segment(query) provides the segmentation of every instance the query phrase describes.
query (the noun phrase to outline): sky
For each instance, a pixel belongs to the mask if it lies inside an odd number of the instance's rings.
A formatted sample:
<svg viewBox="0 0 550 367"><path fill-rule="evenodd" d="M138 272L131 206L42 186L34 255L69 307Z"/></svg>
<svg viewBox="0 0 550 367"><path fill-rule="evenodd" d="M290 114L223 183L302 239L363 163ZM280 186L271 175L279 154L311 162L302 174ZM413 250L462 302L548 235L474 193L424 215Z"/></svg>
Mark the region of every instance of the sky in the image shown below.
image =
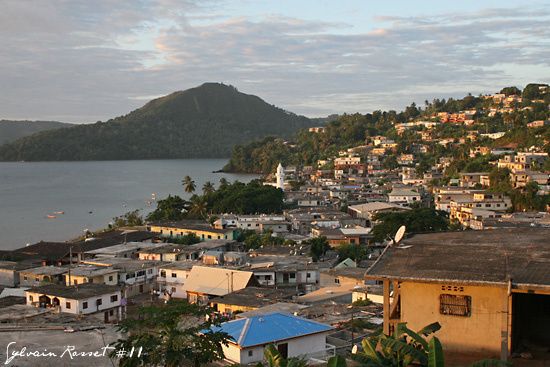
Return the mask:
<svg viewBox="0 0 550 367"><path fill-rule="evenodd" d="M550 3L546 1L489 1L307 0L159 0L155 1L139 0L0 0L0 119L54 120L77 123L90 123L123 115L157 97L197 86L205 82L221 82L235 86L242 92L257 95L270 103L290 111L312 117L339 113L370 112L374 110L402 109L412 102L423 105L425 100L495 92L508 85L524 86L530 82L550 83Z"/></svg>

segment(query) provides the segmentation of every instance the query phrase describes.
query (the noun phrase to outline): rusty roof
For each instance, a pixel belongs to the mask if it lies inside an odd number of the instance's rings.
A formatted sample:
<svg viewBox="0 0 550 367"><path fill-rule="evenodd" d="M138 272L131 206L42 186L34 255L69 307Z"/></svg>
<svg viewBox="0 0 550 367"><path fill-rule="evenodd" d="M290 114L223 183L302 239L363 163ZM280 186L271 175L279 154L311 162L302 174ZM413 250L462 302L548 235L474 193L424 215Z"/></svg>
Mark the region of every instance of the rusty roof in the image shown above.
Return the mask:
<svg viewBox="0 0 550 367"><path fill-rule="evenodd" d="M550 288L550 229L538 228L523 228L480 231L468 231L419 234L404 240L396 247L388 247L384 254L367 270L366 277L372 279L417 280L415 281L491 284L506 287L510 279L515 288Z"/></svg>

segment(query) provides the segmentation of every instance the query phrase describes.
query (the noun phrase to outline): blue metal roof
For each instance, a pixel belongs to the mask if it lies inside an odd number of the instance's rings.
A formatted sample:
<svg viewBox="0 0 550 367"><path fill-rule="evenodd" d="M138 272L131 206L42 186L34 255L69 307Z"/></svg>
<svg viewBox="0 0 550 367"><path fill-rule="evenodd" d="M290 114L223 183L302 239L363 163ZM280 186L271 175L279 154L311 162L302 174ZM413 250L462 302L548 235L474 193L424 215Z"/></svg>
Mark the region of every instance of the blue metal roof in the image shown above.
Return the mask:
<svg viewBox="0 0 550 367"><path fill-rule="evenodd" d="M280 313L272 313L270 314L260 315L242 319L235 320L223 323L218 327L213 327L212 331L221 331L225 332L231 336L236 344L241 347L245 347L268 344L283 340L331 330L331 326L288 314Z"/></svg>

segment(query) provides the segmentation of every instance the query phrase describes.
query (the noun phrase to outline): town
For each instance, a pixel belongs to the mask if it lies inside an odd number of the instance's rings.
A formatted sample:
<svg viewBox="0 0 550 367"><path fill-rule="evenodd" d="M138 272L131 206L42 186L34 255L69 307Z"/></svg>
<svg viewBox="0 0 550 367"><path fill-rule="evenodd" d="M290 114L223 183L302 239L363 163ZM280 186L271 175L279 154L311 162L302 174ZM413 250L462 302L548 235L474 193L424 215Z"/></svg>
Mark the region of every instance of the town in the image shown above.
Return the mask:
<svg viewBox="0 0 550 367"><path fill-rule="evenodd" d="M192 197L188 201L176 195L154 201L158 207L144 218L136 211L118 218L108 231L90 231L81 238L65 242L40 242L0 254L0 317L3 339L33 341L51 339L61 347L71 340L86 340L101 333L104 343L145 349L148 365L169 364L164 358L173 353L198 365L252 365L266 361L266 355L283 359L298 358L309 365L325 365L330 361L350 365L364 365L378 357L380 365L397 365L393 359L406 358L426 366L428 357L444 351L446 365L465 365L488 359L513 362L517 366L542 366L550 360L550 161L548 154L550 145L549 85L532 83L522 91L512 86L494 94L449 101L426 101L425 108L406 107L404 121L395 120L385 126L365 130L352 114L300 133L310 142L321 141L328 134L342 134L348 128L357 137L338 145L331 143L318 155L309 155L297 141L280 138L268 142L285 148L285 154L271 157L264 176L247 184L226 182L205 184L200 195L191 177L184 177L182 189ZM139 338L144 328L166 327L182 315L187 332L206 342L199 347L172 349L161 338L140 346L147 338ZM135 355L111 357L122 361L145 357ZM227 336L226 341L213 341L217 332ZM389 342L402 346L387 353Z"/></svg>

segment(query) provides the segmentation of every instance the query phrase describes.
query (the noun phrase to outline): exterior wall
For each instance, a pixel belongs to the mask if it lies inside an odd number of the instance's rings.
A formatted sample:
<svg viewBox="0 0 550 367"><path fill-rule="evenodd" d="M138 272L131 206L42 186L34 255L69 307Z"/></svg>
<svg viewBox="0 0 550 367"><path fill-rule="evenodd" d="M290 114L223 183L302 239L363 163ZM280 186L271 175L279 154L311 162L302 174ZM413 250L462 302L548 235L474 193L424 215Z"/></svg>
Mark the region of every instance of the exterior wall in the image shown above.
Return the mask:
<svg viewBox="0 0 550 367"><path fill-rule="evenodd" d="M157 278L157 281L159 285L159 290L163 291L165 290L171 293L172 298L178 298L185 299L187 298L187 294L185 286L186 280L188 277L191 269L187 270L178 269L160 268ZM162 276L163 274L163 270L166 276ZM171 275L173 274L177 275L174 277Z"/></svg>
<svg viewBox="0 0 550 367"><path fill-rule="evenodd" d="M316 334L292 339L275 343L275 347L279 344L288 343L288 357L298 357L306 354L310 354L326 350L326 337L327 333ZM237 345L230 343L227 347L223 346L223 349L226 359L245 365L251 363L255 363L263 361L264 357L264 351L265 345L251 347L249 348L240 349ZM249 356L249 351L252 351L252 356Z"/></svg>
<svg viewBox="0 0 550 367"><path fill-rule="evenodd" d="M20 286L28 286L30 287L39 286L45 282L57 284L62 284L64 283L63 279L64 275L49 275L26 273L20 273Z"/></svg>
<svg viewBox="0 0 550 367"><path fill-rule="evenodd" d="M268 286L272 286L275 285L275 272L254 272L254 275L256 279L260 285ZM266 279L266 275L268 278L270 279Z"/></svg>
<svg viewBox="0 0 550 367"><path fill-rule="evenodd" d="M164 236L182 236L190 234L194 234L198 237L203 240L216 239L227 239L234 240L234 230L229 230L223 233L219 233L215 231L202 230L179 228L157 226L153 225L150 229L151 232L159 233Z"/></svg>
<svg viewBox="0 0 550 367"><path fill-rule="evenodd" d="M59 308L60 312L75 314L90 314L110 309L114 307L119 307L121 304L121 291L111 293L97 296L85 299L78 299L78 300L50 295L46 295L52 300L55 298L59 299ZM33 305L39 302L39 298L43 294L26 291L26 305ZM116 296L116 301L111 301L111 296ZM97 306L97 300L101 299L101 305ZM83 304L87 302L87 306L85 309ZM70 304L70 308L66 307L68 302Z"/></svg>
<svg viewBox="0 0 550 367"><path fill-rule="evenodd" d="M472 286L463 286L463 292L457 292L441 289L445 285L437 284L403 282L400 289L401 297L401 322L407 322L408 327L413 330L419 330L428 324L438 321L442 327L436 334L441 341L446 351L471 352L489 352L500 353L501 345L501 330L502 310L507 310L507 289L499 288ZM447 294L471 296L471 316L462 316L444 315L440 313L440 294Z"/></svg>
<svg viewBox="0 0 550 367"><path fill-rule="evenodd" d="M16 271L8 269L0 269L0 286L4 286L13 287L17 286L19 283L19 275Z"/></svg>
<svg viewBox="0 0 550 367"><path fill-rule="evenodd" d="M65 274L65 282L67 286L78 284L91 283L101 284L114 285L118 285L118 274L115 270L115 272L103 275L90 277L85 276L81 276L71 275L70 280L72 284L69 283L69 278L68 274Z"/></svg>
<svg viewBox="0 0 550 367"><path fill-rule="evenodd" d="M218 312L232 313L239 312L246 312L256 310L258 307L251 306L235 305L220 303L216 303ZM215 303L211 303L212 306Z"/></svg>

